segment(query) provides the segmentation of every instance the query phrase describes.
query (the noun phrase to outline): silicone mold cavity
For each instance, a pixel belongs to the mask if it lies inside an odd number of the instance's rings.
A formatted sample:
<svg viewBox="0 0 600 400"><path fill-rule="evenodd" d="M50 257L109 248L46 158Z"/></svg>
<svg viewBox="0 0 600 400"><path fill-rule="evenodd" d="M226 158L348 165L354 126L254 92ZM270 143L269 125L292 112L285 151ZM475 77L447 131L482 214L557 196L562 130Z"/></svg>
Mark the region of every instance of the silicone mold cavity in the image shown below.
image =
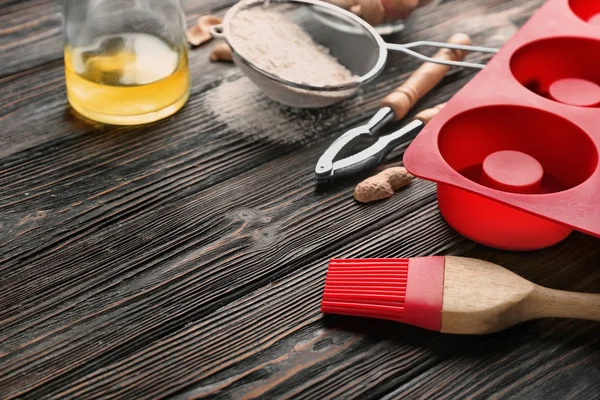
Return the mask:
<svg viewBox="0 0 600 400"><path fill-rule="evenodd" d="M515 52L511 59L510 66L512 73L519 82L534 93L553 100L572 105L600 107L600 40L575 37L558 37L540 40L527 44ZM558 99L555 93L559 94Z"/></svg>
<svg viewBox="0 0 600 400"><path fill-rule="evenodd" d="M560 192L574 188L589 179L598 166L598 153L593 142L587 134L576 125L557 115L537 109L519 106L500 105L472 109L456 115L443 125L439 132L438 141L440 154L452 169L476 184L486 186L495 190L540 195ZM543 248L556 244L568 236L572 230L565 226L448 185L438 185L438 202L441 213L447 222L463 235L488 246L514 250L530 250ZM484 163L494 163L508 153L513 159L503 164L488 167L489 172L484 171ZM525 180L520 187L516 183Z"/></svg>
<svg viewBox="0 0 600 400"><path fill-rule="evenodd" d="M600 26L600 1L596 0L570 0L569 5L571 9L579 18L588 23Z"/></svg>
<svg viewBox="0 0 600 400"><path fill-rule="evenodd" d="M600 32L592 21L600 10L600 0L548 0L467 85L459 91L413 141L404 155L404 165L413 175L436 183L440 212L450 226L463 235L486 246L512 250L534 250L557 244L575 230L600 238Z"/></svg>
<svg viewBox="0 0 600 400"><path fill-rule="evenodd" d="M438 138L439 151L446 162L456 171L475 182L480 183L481 170L484 160L492 154L504 150L513 150L529 155L539 162L543 169L542 187L537 194L553 193L574 188L587 180L596 170L598 163L598 152L589 135L576 125L565 119L549 112L529 107L505 105L499 105L472 109L459 114L450 119L440 130Z"/></svg>
<svg viewBox="0 0 600 400"><path fill-rule="evenodd" d="M488 199L478 195L449 185L439 184L437 189L439 210L447 223L463 236L487 246L507 250L521 251L542 249L563 241L573 230L564 226Z"/></svg>

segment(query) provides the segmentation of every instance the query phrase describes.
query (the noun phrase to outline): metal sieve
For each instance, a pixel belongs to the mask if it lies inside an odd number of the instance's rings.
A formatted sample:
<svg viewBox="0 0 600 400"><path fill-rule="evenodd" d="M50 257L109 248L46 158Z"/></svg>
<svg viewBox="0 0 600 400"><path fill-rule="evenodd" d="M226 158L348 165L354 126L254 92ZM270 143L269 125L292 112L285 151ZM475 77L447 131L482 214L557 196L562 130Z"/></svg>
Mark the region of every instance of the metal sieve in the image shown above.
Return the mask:
<svg viewBox="0 0 600 400"><path fill-rule="evenodd" d="M406 44L398 44L386 43L373 27L356 15L339 7L317 0L243 0L228 10L222 24L213 26L210 31L213 37L225 40L231 48L233 61L247 77L273 100L293 107L304 108L314 108L325 107L341 101L355 94L359 87L373 80L383 71L389 51L399 51L427 62L447 65L481 69L486 65L476 63L434 59L411 49L424 46L490 53L497 53L499 49L428 41L419 41ZM252 7L260 7L279 12L302 29L318 44L328 48L331 54L358 78L348 83L335 85L314 86L284 79L270 72L263 70L241 55L231 37L231 26L236 23L236 13ZM270 40L266 37L260 40Z"/></svg>

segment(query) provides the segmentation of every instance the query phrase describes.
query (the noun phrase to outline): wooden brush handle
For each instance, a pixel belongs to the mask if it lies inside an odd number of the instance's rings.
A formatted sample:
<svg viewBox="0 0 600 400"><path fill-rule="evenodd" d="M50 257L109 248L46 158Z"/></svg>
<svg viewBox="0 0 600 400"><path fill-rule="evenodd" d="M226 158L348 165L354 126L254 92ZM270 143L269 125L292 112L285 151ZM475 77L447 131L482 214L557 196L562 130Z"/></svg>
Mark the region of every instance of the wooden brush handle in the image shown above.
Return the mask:
<svg viewBox="0 0 600 400"><path fill-rule="evenodd" d="M536 318L567 318L600 321L600 294L590 294L562 291L536 286L535 290L531 297L531 307L528 311Z"/></svg>
<svg viewBox="0 0 600 400"><path fill-rule="evenodd" d="M426 94L441 81L451 66L426 62L422 65L399 87L382 101L382 106L391 107L394 111L396 121L402 119L420 98ZM465 55L465 51L448 49L442 49L437 52L433 58L452 61L461 61ZM471 45L471 40L467 35L459 33L452 36L447 43L466 45Z"/></svg>
<svg viewBox="0 0 600 400"><path fill-rule="evenodd" d="M600 294L588 294L560 291L541 287L500 266L481 260L452 256L445 256L444 285L441 331L446 333L463 334L483 334L496 332L522 322L540 318L570 318L600 321Z"/></svg>

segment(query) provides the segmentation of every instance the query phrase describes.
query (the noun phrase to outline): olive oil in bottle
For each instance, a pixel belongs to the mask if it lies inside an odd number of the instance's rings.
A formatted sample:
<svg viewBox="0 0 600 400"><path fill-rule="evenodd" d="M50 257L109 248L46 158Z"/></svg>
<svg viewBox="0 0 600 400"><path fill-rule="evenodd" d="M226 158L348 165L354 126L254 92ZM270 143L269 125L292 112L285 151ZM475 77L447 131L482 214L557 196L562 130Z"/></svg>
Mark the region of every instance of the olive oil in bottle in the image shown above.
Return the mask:
<svg viewBox="0 0 600 400"><path fill-rule="evenodd" d="M190 86L187 50L186 46L175 46L156 36L143 33L121 33L117 35L100 37L89 47L65 47L66 86L69 102L77 112L93 120L110 124L131 125L151 122L161 119L178 111L188 99Z"/></svg>

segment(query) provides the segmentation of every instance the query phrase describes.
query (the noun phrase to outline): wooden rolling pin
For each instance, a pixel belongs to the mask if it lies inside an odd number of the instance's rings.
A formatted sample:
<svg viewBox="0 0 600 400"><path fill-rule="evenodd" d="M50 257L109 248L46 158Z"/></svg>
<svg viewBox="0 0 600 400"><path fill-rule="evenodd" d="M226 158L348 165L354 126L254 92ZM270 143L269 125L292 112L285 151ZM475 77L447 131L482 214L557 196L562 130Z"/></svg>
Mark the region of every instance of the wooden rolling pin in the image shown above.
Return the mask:
<svg viewBox="0 0 600 400"><path fill-rule="evenodd" d="M426 62L413 72L409 78L393 92L386 96L381 103L381 107L367 123L352 129L352 131L359 131L370 134L372 136L378 136L380 130L389 123L394 120L399 120L403 118L415 104L419 100L439 83L451 67L449 65ZM462 61L466 53L460 50L440 49L433 58L449 61ZM466 35L461 33L457 33L448 40L448 43L466 45L471 45L470 38Z"/></svg>
<svg viewBox="0 0 600 400"><path fill-rule="evenodd" d="M426 124L430 122L442 109L446 104L447 103L441 103L431 108L427 109L426 109L418 113L415 117L415 119L419 119L420 120Z"/></svg>
<svg viewBox="0 0 600 400"><path fill-rule="evenodd" d="M588 294L555 290L539 286L500 266L478 259L451 256L441 257L421 257L406 259L366 259L330 260L321 309L326 313L375 318L397 321L431 330L454 334L487 334L499 331L526 321L542 318L568 318L600 321L600 294Z"/></svg>
<svg viewBox="0 0 600 400"><path fill-rule="evenodd" d="M451 66L432 62L425 62L399 87L383 99L381 107L367 123L349 130L324 153L317 163L316 169L317 181L322 182L332 179L336 173L336 169L333 160L345 145L352 142L357 136L366 135L373 137L378 137L381 130L391 121L402 119L415 104L421 98L437 85L443 78ZM447 61L462 61L466 52L461 50L442 48L432 58ZM470 45L472 40L466 35L458 32L448 40L448 44L465 45ZM381 160L380 156L382 151L369 157L360 167L370 167ZM441 110L441 106L436 109L427 111L423 119L423 115L416 117L425 124ZM392 146L396 139L394 134L386 136L387 145L382 143L384 150ZM357 162L346 166L342 169L347 173L358 169ZM337 171L338 176L345 175L339 167ZM415 127L409 125L405 128L410 130ZM396 134L403 135L402 129Z"/></svg>
<svg viewBox="0 0 600 400"><path fill-rule="evenodd" d="M426 62L417 69L413 73L406 81L393 92L384 98L381 104L382 107L390 107L393 111L395 120L402 119L416 103L420 99L437 85L444 77L451 67L447 65ZM432 58L451 61L461 61L464 59L466 52L461 50L441 49ZM470 39L466 34L458 33L451 36L447 42L453 44L468 45L472 44Z"/></svg>

